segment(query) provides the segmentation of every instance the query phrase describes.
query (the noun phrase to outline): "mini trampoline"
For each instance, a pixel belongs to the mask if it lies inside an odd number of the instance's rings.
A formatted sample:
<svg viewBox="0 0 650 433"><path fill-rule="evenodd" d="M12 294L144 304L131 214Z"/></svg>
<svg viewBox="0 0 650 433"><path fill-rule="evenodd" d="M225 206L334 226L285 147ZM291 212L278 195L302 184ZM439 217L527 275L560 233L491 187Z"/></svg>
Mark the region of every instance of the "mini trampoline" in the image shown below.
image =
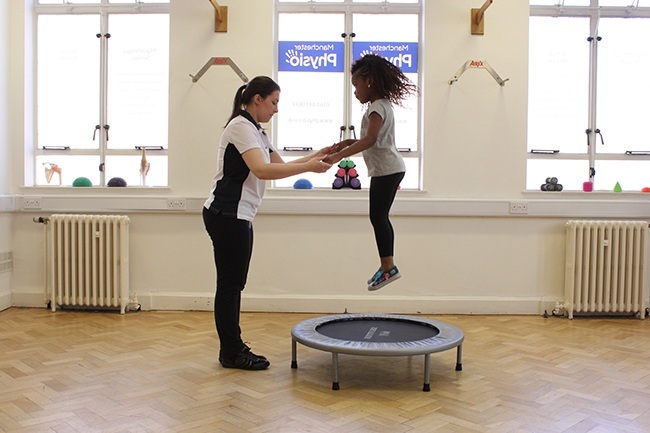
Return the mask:
<svg viewBox="0 0 650 433"><path fill-rule="evenodd" d="M380 314L341 314L309 319L295 325L292 330L292 357L291 368L297 369L297 343L316 349L332 353L333 390L340 390L338 372L338 354L345 354L371 356L406 356L425 355L423 392L430 391L430 354L457 348L457 356L456 371L462 371L462 343L465 336L460 329L444 322L409 316Z"/></svg>

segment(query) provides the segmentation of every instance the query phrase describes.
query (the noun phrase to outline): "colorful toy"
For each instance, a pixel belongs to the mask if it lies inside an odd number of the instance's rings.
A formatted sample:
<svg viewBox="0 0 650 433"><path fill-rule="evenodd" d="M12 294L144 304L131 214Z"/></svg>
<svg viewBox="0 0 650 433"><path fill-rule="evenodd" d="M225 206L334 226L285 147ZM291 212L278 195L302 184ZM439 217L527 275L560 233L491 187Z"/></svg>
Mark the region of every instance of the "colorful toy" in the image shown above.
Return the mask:
<svg viewBox="0 0 650 433"><path fill-rule="evenodd" d="M359 174L355 168L356 164L350 159L342 159L338 165L339 169L335 175L336 177L332 185L332 189L352 188L350 189L361 189L361 183L358 178Z"/></svg>
<svg viewBox="0 0 650 433"><path fill-rule="evenodd" d="M619 182L616 182L615 186L614 187L613 192L622 192L622 188Z"/></svg>

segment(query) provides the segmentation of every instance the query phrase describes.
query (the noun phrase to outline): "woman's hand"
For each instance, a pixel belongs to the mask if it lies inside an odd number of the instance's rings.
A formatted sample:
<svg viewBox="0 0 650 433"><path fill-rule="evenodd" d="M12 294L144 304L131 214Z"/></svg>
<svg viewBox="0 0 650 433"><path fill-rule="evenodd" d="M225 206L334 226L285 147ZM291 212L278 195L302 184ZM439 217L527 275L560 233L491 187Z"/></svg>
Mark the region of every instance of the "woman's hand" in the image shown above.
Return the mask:
<svg viewBox="0 0 650 433"><path fill-rule="evenodd" d="M319 156L313 158L306 162L309 171L317 173L323 173L330 169L333 164L323 161Z"/></svg>

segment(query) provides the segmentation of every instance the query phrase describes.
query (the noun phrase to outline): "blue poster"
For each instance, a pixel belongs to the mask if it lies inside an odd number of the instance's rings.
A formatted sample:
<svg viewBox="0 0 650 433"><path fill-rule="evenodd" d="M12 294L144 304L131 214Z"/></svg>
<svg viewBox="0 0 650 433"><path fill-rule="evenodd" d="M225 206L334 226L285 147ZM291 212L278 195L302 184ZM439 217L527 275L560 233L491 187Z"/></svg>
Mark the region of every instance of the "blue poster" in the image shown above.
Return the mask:
<svg viewBox="0 0 650 433"><path fill-rule="evenodd" d="M307 72L343 72L344 64L344 46L343 42L300 42L292 41L286 42L280 41L278 53L278 71L284 71Z"/></svg>
<svg viewBox="0 0 650 433"><path fill-rule="evenodd" d="M278 53L278 71L310 72L344 72L344 42L326 42L280 41ZM353 44L353 59L357 60L364 55L372 53L382 56L397 66L405 73L418 73L418 43L396 42L354 42Z"/></svg>
<svg viewBox="0 0 650 433"><path fill-rule="evenodd" d="M403 73L418 73L418 43L396 42L363 42L353 41L353 59L356 60L367 54L376 54L382 56L401 69Z"/></svg>

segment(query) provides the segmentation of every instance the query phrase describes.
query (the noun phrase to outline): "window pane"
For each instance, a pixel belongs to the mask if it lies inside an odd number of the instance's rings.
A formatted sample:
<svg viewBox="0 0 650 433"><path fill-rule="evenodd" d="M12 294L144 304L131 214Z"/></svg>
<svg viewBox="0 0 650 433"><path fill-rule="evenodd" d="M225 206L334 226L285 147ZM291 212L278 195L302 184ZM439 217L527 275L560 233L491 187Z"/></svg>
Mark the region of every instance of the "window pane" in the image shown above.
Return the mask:
<svg viewBox="0 0 650 433"><path fill-rule="evenodd" d="M319 148L338 142L340 126L344 124L343 104L344 96L344 72L343 43L340 35L344 28L344 14L279 14L278 83L282 90L277 118L277 144L280 150L284 147L301 147L308 146Z"/></svg>
<svg viewBox="0 0 650 433"><path fill-rule="evenodd" d="M50 15L38 17L38 47L37 90L38 146L68 146L74 149L83 149L98 148L99 136L93 142L93 133L99 121L99 40L96 36L100 28L98 15Z"/></svg>
<svg viewBox="0 0 650 433"><path fill-rule="evenodd" d="M110 155L106 157L105 172L106 183L113 177L119 177L125 180L130 187L137 186L166 186L168 183L168 158L164 155L157 155L152 152L146 153L146 159L150 166L143 185L139 170L140 171L141 155L121 156Z"/></svg>
<svg viewBox="0 0 650 433"><path fill-rule="evenodd" d="M335 179L338 168L339 167L335 166L327 172L322 174L312 173L305 173L288 178L275 181L274 187L285 188L292 188L297 179L308 179L312 184L313 188L317 188L332 189L332 185ZM405 157L406 174L404 179L400 185L401 189L417 189L419 184L419 158L415 157L411 158ZM361 155L350 158L355 164L355 166L362 189L368 189L370 184L370 179L367 174L367 170ZM284 161L291 161L299 157L284 157Z"/></svg>
<svg viewBox="0 0 650 433"><path fill-rule="evenodd" d="M604 140L604 145L597 144L597 153L623 153L628 150L635 151L650 150L650 139L646 131L649 114L648 105L650 98L650 83L646 77L650 68L650 49L647 42L650 38L650 19L600 18L599 33L603 38L598 45L598 92L597 127L601 130Z"/></svg>
<svg viewBox="0 0 650 433"><path fill-rule="evenodd" d="M635 0L599 0L599 6L627 7L635 4L638 2ZM648 6L647 0L645 0L646 4L644 4L644 0L640 0L638 6L642 7L644 6Z"/></svg>
<svg viewBox="0 0 650 433"><path fill-rule="evenodd" d="M628 161L612 160L608 161L600 159L597 163L596 175L594 181L594 189L613 191L617 181L624 192L640 192L643 187L650 187L650 178L648 175L650 172L650 161Z"/></svg>
<svg viewBox="0 0 650 433"><path fill-rule="evenodd" d="M584 18L568 18L530 17L529 53L529 101L528 124L528 149L556 149L562 152L583 153L587 152L585 131L588 125L588 88L589 46L586 40L589 35L589 20Z"/></svg>
<svg viewBox="0 0 650 433"><path fill-rule="evenodd" d="M420 159L417 157L405 157L404 155L404 160L406 169L405 176L401 183L400 188L408 190L418 190L420 183Z"/></svg>
<svg viewBox="0 0 650 433"><path fill-rule="evenodd" d="M350 100L346 100L346 89L350 89L349 70L345 70L344 56L346 47L340 33L354 31L355 36L352 42L352 55L359 58L363 51L378 52L390 58L414 83L418 84L419 14L352 14L353 28L346 28L346 16L350 17L350 11L339 8L339 13L279 13L278 18L278 80L282 90L279 115L275 119L277 145L280 151L285 147L311 147L316 149L340 140L342 133L340 128L348 122L346 115L357 133L349 136L358 138L361 120L365 108L351 95ZM408 171L401 188L416 189L420 186L419 132L419 99L415 96L404 102L405 107L395 107L396 129L399 148L414 151L405 161ZM314 187L331 189L334 176L304 174L288 179L274 181L273 185L277 187L291 187L298 178L309 179ZM368 188L369 180L363 157L359 155L354 158L362 188ZM283 156L286 161L305 155L307 151L298 153L284 152ZM304 142L305 137L317 136L317 141ZM399 0L400 3L421 3L416 0Z"/></svg>
<svg viewBox="0 0 650 433"><path fill-rule="evenodd" d="M530 5L538 5L542 6L555 5L563 4L565 6L590 6L590 0L530 0ZM633 0L628 0L631 1Z"/></svg>
<svg viewBox="0 0 650 433"><path fill-rule="evenodd" d="M583 191L583 182L588 181L589 168L589 164L587 160L550 160L532 159L527 161L527 182L526 189L540 191L541 185L545 184L547 177L557 177L558 183L562 185L564 191L571 190L576 191Z"/></svg>
<svg viewBox="0 0 650 433"><path fill-rule="evenodd" d="M420 2L418 1L420 0L388 0L388 3L397 4L397 3L401 3L402 4L407 3L411 4ZM384 3L380 0L351 0L355 3Z"/></svg>
<svg viewBox="0 0 650 433"><path fill-rule="evenodd" d="M292 188L296 180L301 179L305 179L309 180L314 188L332 189L332 185L335 179L338 168L337 166L333 166L330 170L325 173L320 174L310 172L275 181L274 187L287 188ZM358 177L361 183L361 187L367 189L369 186L369 178L361 155L350 158L355 163ZM298 157L288 156L290 157L282 157L287 162L297 159Z"/></svg>
<svg viewBox="0 0 650 433"><path fill-rule="evenodd" d="M407 77L417 85L418 81L418 49L419 19L418 15L398 14L394 15L378 14L354 14L353 19L353 26L355 34L353 51L355 60L370 51L388 58L391 62L400 67ZM394 106L395 122L395 133L398 148L409 148L413 151L418 151L418 95L414 95L404 102L404 107ZM359 132L362 116L365 111L365 107L360 107L356 98L352 98L351 105L352 123Z"/></svg>
<svg viewBox="0 0 650 433"><path fill-rule="evenodd" d="M60 168L61 174L61 186L71 186L76 178L82 177L86 177L92 182L93 186L99 186L100 179L99 164L99 156L76 156L68 155L62 156L40 155L36 157L36 186L46 185L59 186L59 175L53 172L49 182L47 181L48 169L51 169L51 164L55 164Z"/></svg>
<svg viewBox="0 0 650 433"><path fill-rule="evenodd" d="M136 146L162 146L167 149L168 131L169 31L169 16L165 14L148 14L130 15L125 14L109 16L109 30L111 37L108 41L108 81L107 122L110 126L108 148L132 149Z"/></svg>
<svg viewBox="0 0 650 433"><path fill-rule="evenodd" d="M166 4L170 3L170 0L117 0L109 0L109 3L120 4L132 4L136 3L151 4Z"/></svg>
<svg viewBox="0 0 650 433"><path fill-rule="evenodd" d="M55 4L62 5L70 3L68 4L97 4L101 3L101 0L70 0L66 1L62 0L38 0L39 5L40 4Z"/></svg>

